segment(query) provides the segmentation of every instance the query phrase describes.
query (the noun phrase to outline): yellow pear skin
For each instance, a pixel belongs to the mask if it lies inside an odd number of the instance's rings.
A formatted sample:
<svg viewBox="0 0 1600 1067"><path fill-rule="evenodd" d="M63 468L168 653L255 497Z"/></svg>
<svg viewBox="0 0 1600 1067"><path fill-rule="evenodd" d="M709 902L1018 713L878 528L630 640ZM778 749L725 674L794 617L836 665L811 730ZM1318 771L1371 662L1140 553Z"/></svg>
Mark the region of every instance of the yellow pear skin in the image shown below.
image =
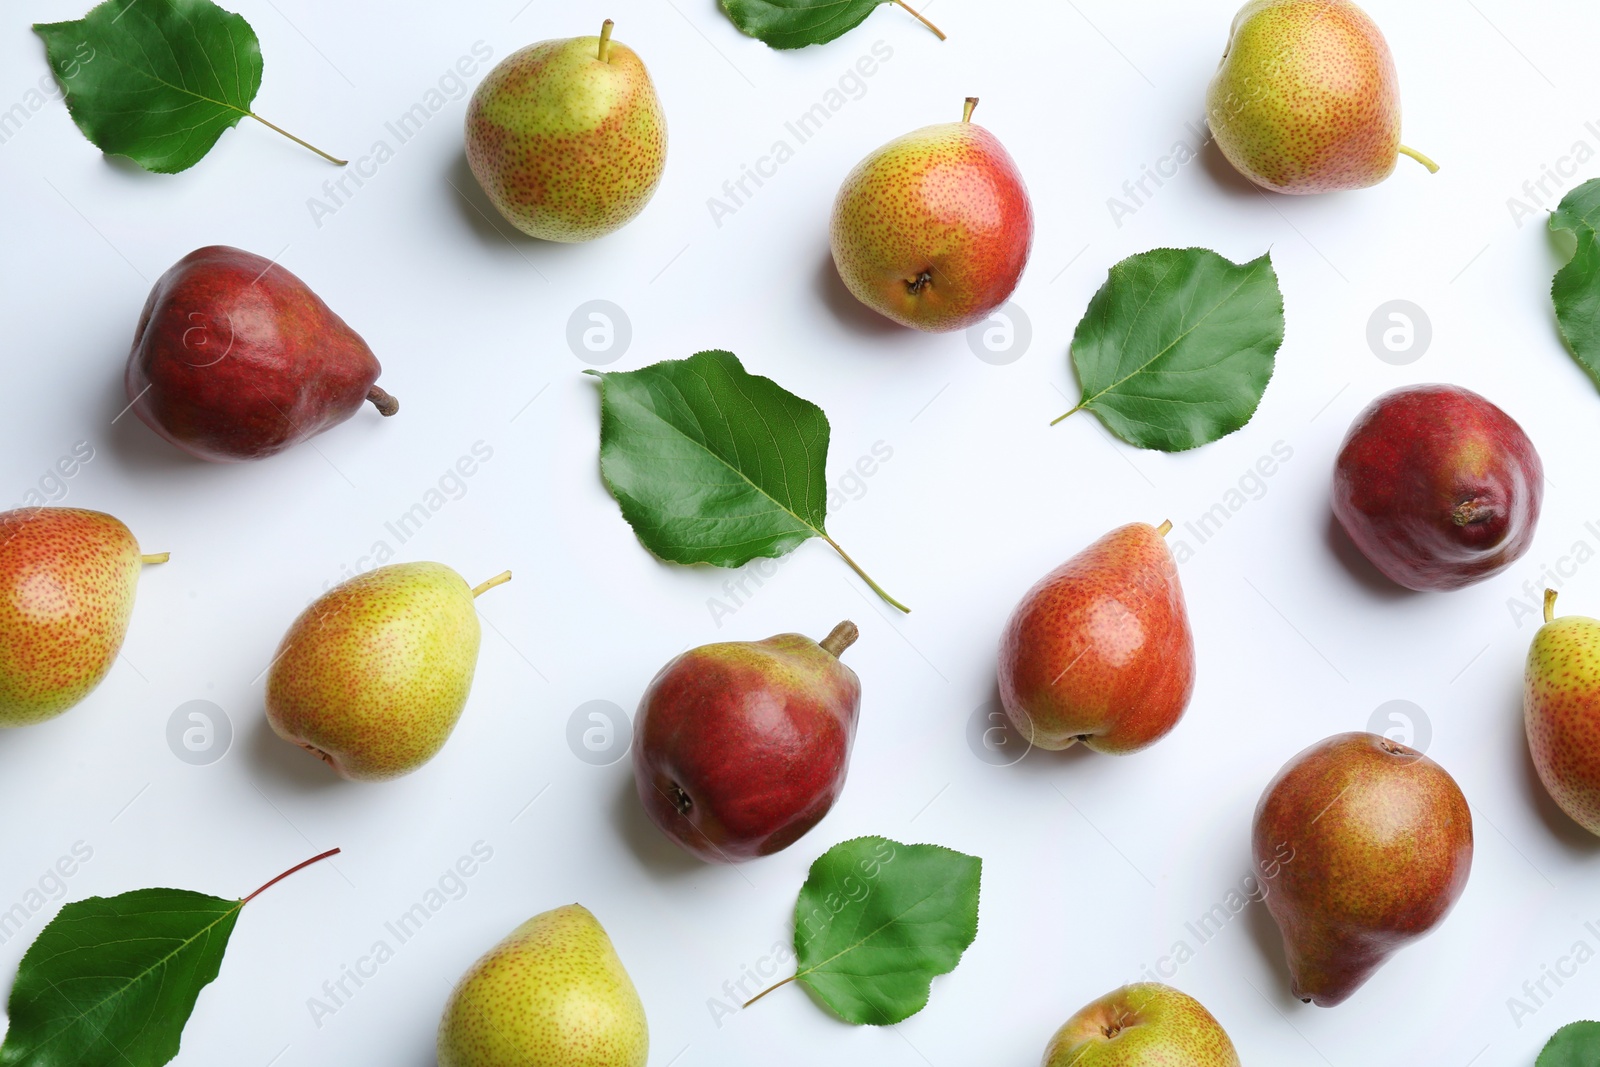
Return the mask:
<svg viewBox="0 0 1600 1067"><path fill-rule="evenodd" d="M436 562L392 564L358 576L326 593L303 612L284 637L268 673L266 706L269 723L279 736L311 751L347 780L374 781L396 778L415 770L439 753L458 721L470 692L482 634L474 603L475 596L511 578L509 571L473 589L455 570Z"/></svg>
<svg viewBox="0 0 1600 1067"><path fill-rule="evenodd" d="M446 1005L438 1034L437 1057L439 1067L645 1067L648 1055L648 1030L644 1010L636 990L604 929L587 908L574 904L540 914L526 922L474 964L460 980Z"/></svg>

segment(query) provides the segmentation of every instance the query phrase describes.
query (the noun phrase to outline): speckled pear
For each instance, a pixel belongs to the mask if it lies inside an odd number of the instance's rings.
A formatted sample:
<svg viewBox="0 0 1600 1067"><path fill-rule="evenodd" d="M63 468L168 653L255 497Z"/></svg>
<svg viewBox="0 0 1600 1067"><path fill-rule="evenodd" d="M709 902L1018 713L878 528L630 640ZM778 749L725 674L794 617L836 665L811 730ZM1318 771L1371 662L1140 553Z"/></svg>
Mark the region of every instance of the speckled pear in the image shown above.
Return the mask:
<svg viewBox="0 0 1600 1067"><path fill-rule="evenodd" d="M1565 813L1589 832L1600 836L1600 621L1586 616L1555 617L1556 591L1545 591L1545 623L1534 637L1527 660L1525 675L1524 719L1530 753L1539 778L1550 796Z"/></svg>
<svg viewBox="0 0 1600 1067"><path fill-rule="evenodd" d="M437 1039L437 1067L645 1067L648 1056L648 1024L638 993L604 929L587 908L574 904L534 916L476 962L459 981L446 1004Z"/></svg>
<svg viewBox="0 0 1600 1067"><path fill-rule="evenodd" d="M600 36L546 41L518 50L495 67L472 95L466 121L466 153L469 166L491 201L507 220L530 236L557 242L583 242L610 234L635 218L652 198L661 180L668 150L665 115L645 65L631 49L611 39L613 22L606 19Z"/></svg>
<svg viewBox="0 0 1600 1067"><path fill-rule="evenodd" d="M373 781L395 778L416 770L439 753L456 725L469 695L478 655L481 632L473 599L512 577L508 571L473 588L452 569L436 562L392 564L358 576L323 595L301 614L282 640L267 677L266 706L268 721L277 735L307 749L348 780Z"/></svg>
<svg viewBox="0 0 1600 1067"><path fill-rule="evenodd" d="M1369 187L1390 177L1402 152L1436 172L1434 161L1401 144L1401 113L1398 78L1391 52L1378 26L1350 0L1252 0L1238 12L1226 51L1208 90L1207 107L1209 123L1219 149L1240 172L1259 186L1279 193L1309 194Z"/></svg>
<svg viewBox="0 0 1600 1067"><path fill-rule="evenodd" d="M1061 1027L1046 1049L1042 1067L1241 1067L1237 1052L1225 1030L1201 1003L1180 991L1157 983L1142 983L1121 988L1084 1007Z"/></svg>
<svg viewBox="0 0 1600 1067"><path fill-rule="evenodd" d="M165 562L168 554L144 555L130 530L116 518L99 512L69 508L27 507L0 514L0 727L31 725L55 717L84 699L108 675L126 636L142 565Z"/></svg>

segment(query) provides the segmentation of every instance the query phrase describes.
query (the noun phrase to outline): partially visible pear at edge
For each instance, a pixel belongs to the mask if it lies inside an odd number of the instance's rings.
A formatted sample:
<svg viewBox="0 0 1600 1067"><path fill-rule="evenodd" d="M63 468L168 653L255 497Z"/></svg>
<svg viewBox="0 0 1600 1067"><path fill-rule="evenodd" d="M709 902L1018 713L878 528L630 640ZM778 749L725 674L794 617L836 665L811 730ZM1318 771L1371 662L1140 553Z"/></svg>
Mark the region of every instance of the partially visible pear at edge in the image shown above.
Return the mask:
<svg viewBox="0 0 1600 1067"><path fill-rule="evenodd" d="M1241 1067L1237 1052L1225 1030L1201 1003L1179 990L1156 983L1140 983L1120 988L1081 1009L1056 1032L1045 1052L1042 1067Z"/></svg>
<svg viewBox="0 0 1600 1067"><path fill-rule="evenodd" d="M1545 591L1545 623L1534 637L1526 663L1524 717L1530 753L1539 777L1549 795L1565 813L1590 833L1600 835L1600 620L1579 616L1554 617L1555 590Z"/></svg>
<svg viewBox="0 0 1600 1067"><path fill-rule="evenodd" d="M648 1027L641 999L603 927L587 909L574 904L540 914L520 926L473 965L457 984L445 1007L438 1034L438 1067L645 1067L648 1056Z"/></svg>

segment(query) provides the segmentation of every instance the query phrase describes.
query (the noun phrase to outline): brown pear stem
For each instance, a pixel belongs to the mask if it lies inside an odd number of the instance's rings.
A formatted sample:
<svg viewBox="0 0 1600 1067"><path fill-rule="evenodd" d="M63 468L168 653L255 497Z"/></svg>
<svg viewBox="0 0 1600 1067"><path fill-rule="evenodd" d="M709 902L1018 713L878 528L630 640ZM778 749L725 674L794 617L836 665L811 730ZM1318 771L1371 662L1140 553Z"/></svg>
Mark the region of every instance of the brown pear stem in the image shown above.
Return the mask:
<svg viewBox="0 0 1600 1067"><path fill-rule="evenodd" d="M1156 529L1157 534L1164 538L1170 533L1173 528L1173 523L1169 520L1164 520Z"/></svg>
<svg viewBox="0 0 1600 1067"><path fill-rule="evenodd" d="M1558 594L1556 590L1547 588L1544 593L1543 604L1543 617L1546 624L1554 621L1554 609Z"/></svg>
<svg viewBox="0 0 1600 1067"><path fill-rule="evenodd" d="M780 988L795 981L799 977L799 973L776 983L761 992L742 1005L742 1008L748 1008L755 1003Z"/></svg>
<svg viewBox="0 0 1600 1067"><path fill-rule="evenodd" d="M343 850L339 848L333 848L301 863L293 867L272 879L241 900L240 906L247 904L258 896L278 883L306 868L323 860L338 854Z"/></svg>
<svg viewBox="0 0 1600 1067"><path fill-rule="evenodd" d="M962 123L970 123L973 114L979 102L979 98L975 97L968 97L965 101Z"/></svg>
<svg viewBox="0 0 1600 1067"><path fill-rule="evenodd" d="M859 636L859 630L853 622L846 620L837 625L819 645L837 659L856 642Z"/></svg>
<svg viewBox="0 0 1600 1067"><path fill-rule="evenodd" d="M609 63L610 44L615 22L610 19L605 19L600 35L598 57L600 62Z"/></svg>
<svg viewBox="0 0 1600 1067"><path fill-rule="evenodd" d="M377 409L382 416L387 417L395 415L399 409L399 400L375 384L369 390L366 397Z"/></svg>
<svg viewBox="0 0 1600 1067"><path fill-rule="evenodd" d="M147 565L160 564L168 562L170 558L170 552L160 552L162 553L146 554L141 555L140 560L142 564Z"/></svg>
<svg viewBox="0 0 1600 1067"><path fill-rule="evenodd" d="M947 40L947 35L933 23L903 0L893 0L896 4L904 9L929 29L942 41Z"/></svg>
<svg viewBox="0 0 1600 1067"><path fill-rule="evenodd" d="M512 577L512 573L509 569L472 588L472 596L476 598L489 590L510 581Z"/></svg>
<svg viewBox="0 0 1600 1067"><path fill-rule="evenodd" d="M340 167L348 165L348 161L334 156L292 134L273 123L252 112L247 112L252 118L285 137Z"/></svg>
<svg viewBox="0 0 1600 1067"><path fill-rule="evenodd" d="M1440 165L1427 156L1402 144L1398 149L1399 153L1408 156L1421 164L1431 173L1439 173Z"/></svg>

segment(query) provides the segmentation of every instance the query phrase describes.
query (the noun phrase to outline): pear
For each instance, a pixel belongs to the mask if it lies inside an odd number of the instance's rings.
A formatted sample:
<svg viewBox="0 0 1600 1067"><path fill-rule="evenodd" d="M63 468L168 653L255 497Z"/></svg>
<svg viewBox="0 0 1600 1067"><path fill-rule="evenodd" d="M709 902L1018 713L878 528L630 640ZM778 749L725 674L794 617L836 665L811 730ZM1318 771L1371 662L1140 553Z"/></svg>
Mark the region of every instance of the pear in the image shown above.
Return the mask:
<svg viewBox="0 0 1600 1067"><path fill-rule="evenodd" d="M587 908L574 904L540 914L520 926L471 967L456 986L445 1007L438 1034L437 1059L439 1067L644 1067L648 1059L648 1026L638 993L604 929Z"/></svg>
<svg viewBox="0 0 1600 1067"><path fill-rule="evenodd" d="M126 636L142 565L165 562L169 554L144 555L130 530L116 518L99 512L71 508L29 507L0 514L0 727L31 725L55 717L84 699L107 676Z"/></svg>
<svg viewBox="0 0 1600 1067"><path fill-rule="evenodd" d="M1230 1038L1215 1018L1198 1001L1175 989L1152 982L1123 987L1081 1009L1057 1031L1044 1054L1043 1067L1240 1067L1240 1061Z"/></svg>
<svg viewBox="0 0 1600 1067"><path fill-rule="evenodd" d="M1541 782L1558 807L1590 833L1600 835L1600 621L1582 616L1554 617L1556 591L1545 590L1545 623L1535 636L1526 662L1524 716L1529 748Z"/></svg>
<svg viewBox="0 0 1600 1067"><path fill-rule="evenodd" d="M841 279L858 300L899 324L928 332L960 331L984 321L1011 296L1029 259L1034 229L1031 201L1015 162L995 135L970 121L978 99L967 98L963 121L924 127L887 144L860 162L847 177L835 201L830 229L832 255Z"/></svg>
<svg viewBox="0 0 1600 1067"><path fill-rule="evenodd" d="M389 780L414 771L436 755L447 741L464 708L475 672L481 632L473 599L511 578L509 570L473 588L451 568L437 563L419 562L389 565L355 577L318 598L296 620L283 639L270 668L266 694L267 717L275 733L323 758L342 778L363 781Z"/></svg>
<svg viewBox="0 0 1600 1067"><path fill-rule="evenodd" d="M1227 49L1207 92L1208 121L1219 148L1234 167L1258 186L1281 193L1308 194L1370 187L1391 176L1400 154L1409 155L1435 173L1439 168L1431 159L1401 144L1401 118L1398 79L1390 50L1378 26L1350 0L1251 0L1236 15Z"/></svg>
<svg viewBox="0 0 1600 1067"><path fill-rule="evenodd" d="M1163 539L1172 524L1155 527L1137 522L1112 531L1039 581L1015 608L1002 638L998 677L1003 707L1020 737L1044 749L1061 750L1080 742L1099 752L1125 755L1154 743L1175 727L1188 705L1194 686L1194 645L1176 565Z"/></svg>
<svg viewBox="0 0 1600 1067"><path fill-rule="evenodd" d="M1294 996L1328 1008L1346 1000L1398 949L1429 932L1445 918L1466 886L1474 850L1471 811L1457 784L1443 768L1419 752L1383 736L1358 732L1336 735L1305 749L1282 768L1261 798L1254 817L1253 854L1263 877L1267 907L1282 932Z"/></svg>
<svg viewBox="0 0 1600 1067"><path fill-rule="evenodd" d="M605 20L600 36L546 41L518 50L495 67L472 95L466 121L466 152L469 166L495 207L517 228L534 237L557 242L583 242L609 234L637 217L655 193L665 166L667 143L666 120L646 66L632 50L611 39L613 21Z"/></svg>

